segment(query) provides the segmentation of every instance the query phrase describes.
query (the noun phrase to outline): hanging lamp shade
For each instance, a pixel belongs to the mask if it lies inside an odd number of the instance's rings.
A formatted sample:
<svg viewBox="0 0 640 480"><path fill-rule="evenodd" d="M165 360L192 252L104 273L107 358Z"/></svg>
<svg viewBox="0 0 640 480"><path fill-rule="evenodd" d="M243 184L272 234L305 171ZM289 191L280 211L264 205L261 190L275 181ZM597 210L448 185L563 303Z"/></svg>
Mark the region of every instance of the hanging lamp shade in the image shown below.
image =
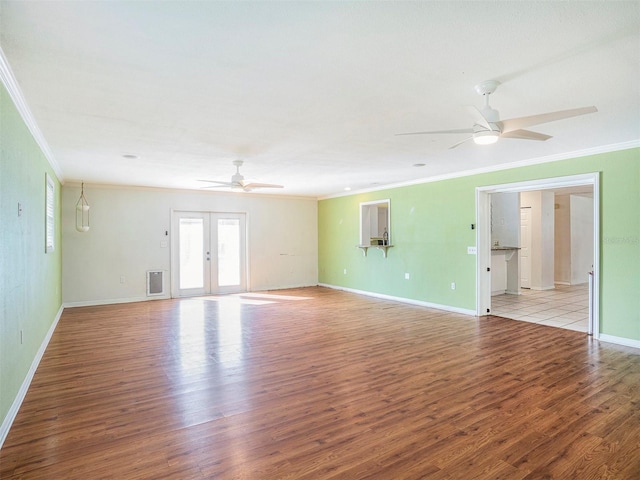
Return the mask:
<svg viewBox="0 0 640 480"><path fill-rule="evenodd" d="M82 183L81 195L76 205L76 230L83 233L88 231L90 227L89 218L89 213L90 207L85 197L84 192L84 183Z"/></svg>

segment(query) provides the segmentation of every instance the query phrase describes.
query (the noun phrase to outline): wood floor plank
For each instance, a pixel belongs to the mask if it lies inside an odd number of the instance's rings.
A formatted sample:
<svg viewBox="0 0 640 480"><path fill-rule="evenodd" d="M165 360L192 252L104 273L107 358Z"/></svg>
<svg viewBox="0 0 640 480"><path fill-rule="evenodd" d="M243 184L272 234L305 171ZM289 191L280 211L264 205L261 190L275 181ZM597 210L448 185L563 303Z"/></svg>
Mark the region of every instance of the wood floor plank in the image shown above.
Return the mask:
<svg viewBox="0 0 640 480"><path fill-rule="evenodd" d="M273 292L65 309L0 454L0 479L210 479L408 479L640 478L640 350L597 342L582 333L494 317L478 318L316 287Z"/></svg>

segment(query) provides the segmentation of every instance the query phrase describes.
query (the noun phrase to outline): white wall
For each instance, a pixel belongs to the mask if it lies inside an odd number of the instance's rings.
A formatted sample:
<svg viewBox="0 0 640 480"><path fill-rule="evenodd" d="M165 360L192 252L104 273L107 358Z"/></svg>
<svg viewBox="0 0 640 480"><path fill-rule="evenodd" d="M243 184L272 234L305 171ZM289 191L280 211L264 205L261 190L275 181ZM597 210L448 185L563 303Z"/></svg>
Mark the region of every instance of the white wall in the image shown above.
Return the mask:
<svg viewBox="0 0 640 480"><path fill-rule="evenodd" d="M588 272L592 270L593 264L593 252L594 248L593 237L593 231L594 227L593 218L593 198L588 196L576 195L570 195L571 227L571 284L579 284L588 282Z"/></svg>
<svg viewBox="0 0 640 480"><path fill-rule="evenodd" d="M249 281L249 291L316 285L318 280L317 215L317 200L310 198L281 197L266 195L204 192L198 191L85 185L85 195L90 205L90 230L86 233L78 233L75 228L75 205L80 194L79 185L65 185L62 190L63 303L67 305L95 304L146 300L146 271L159 269L166 270L170 279L171 210L227 212L243 212L247 214ZM125 276L125 283L120 282L120 276ZM164 249L160 242L168 242Z"/></svg>
<svg viewBox="0 0 640 480"><path fill-rule="evenodd" d="M521 207L531 207L531 270L530 289L540 290L555 289L554 280L554 193L550 191L541 191L521 192L520 197Z"/></svg>
<svg viewBox="0 0 640 480"><path fill-rule="evenodd" d="M555 211L555 282L570 285L580 284L588 282L588 272L592 270L593 262L593 230L594 226L593 219L593 197L588 195L556 195L555 200L557 207Z"/></svg>
<svg viewBox="0 0 640 480"><path fill-rule="evenodd" d="M555 282L561 284L571 285L571 245L572 241L570 223L570 208L569 195L555 195L555 202L557 208L555 208L555 242L554 257L555 263L554 268L555 274Z"/></svg>

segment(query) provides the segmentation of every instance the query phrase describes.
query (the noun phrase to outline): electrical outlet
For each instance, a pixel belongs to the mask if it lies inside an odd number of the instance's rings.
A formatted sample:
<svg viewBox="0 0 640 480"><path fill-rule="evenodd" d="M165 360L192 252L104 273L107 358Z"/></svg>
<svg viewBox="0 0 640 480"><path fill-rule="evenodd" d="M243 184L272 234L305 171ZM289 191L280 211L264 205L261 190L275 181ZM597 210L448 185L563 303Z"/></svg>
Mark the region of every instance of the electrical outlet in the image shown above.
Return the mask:
<svg viewBox="0 0 640 480"><path fill-rule="evenodd" d="M346 267L343 271L343 274L346 275L347 274L347 270Z"/></svg>
<svg viewBox="0 0 640 480"><path fill-rule="evenodd" d="M405 273L405 280L409 280L410 278L410 273Z"/></svg>
<svg viewBox="0 0 640 480"><path fill-rule="evenodd" d="M477 247L475 246L468 246L467 248L467 252L469 255L473 255L477 254Z"/></svg>
<svg viewBox="0 0 640 480"><path fill-rule="evenodd" d="M124 284L126 279L125 280L125 276L120 276L120 283L123 284Z"/></svg>
<svg viewBox="0 0 640 480"><path fill-rule="evenodd" d="M453 282L451 284L451 289L454 290L456 289L456 284L457 283Z"/></svg>

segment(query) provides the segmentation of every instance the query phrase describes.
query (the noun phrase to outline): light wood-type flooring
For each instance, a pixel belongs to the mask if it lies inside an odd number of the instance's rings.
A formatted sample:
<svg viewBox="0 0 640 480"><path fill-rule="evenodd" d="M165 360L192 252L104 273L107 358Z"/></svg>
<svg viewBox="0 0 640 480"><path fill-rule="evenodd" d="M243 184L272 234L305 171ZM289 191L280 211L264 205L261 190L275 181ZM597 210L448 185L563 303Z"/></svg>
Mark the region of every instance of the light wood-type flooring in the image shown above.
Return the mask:
<svg viewBox="0 0 640 480"><path fill-rule="evenodd" d="M475 318L318 287L264 293L154 301L138 303L66 309L41 362L0 455L1 479L296 479L640 479L640 350L595 341L583 333L495 317Z"/></svg>

